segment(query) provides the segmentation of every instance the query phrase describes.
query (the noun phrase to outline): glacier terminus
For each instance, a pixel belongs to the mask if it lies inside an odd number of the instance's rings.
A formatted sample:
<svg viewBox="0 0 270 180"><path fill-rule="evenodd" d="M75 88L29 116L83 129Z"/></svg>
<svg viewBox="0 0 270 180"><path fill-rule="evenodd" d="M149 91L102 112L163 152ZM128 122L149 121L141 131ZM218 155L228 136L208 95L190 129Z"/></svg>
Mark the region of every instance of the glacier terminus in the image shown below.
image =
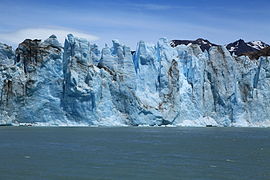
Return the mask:
<svg viewBox="0 0 270 180"><path fill-rule="evenodd" d="M162 38L154 45L141 41L137 45L136 51L132 52L130 48L124 45L117 40L112 40L112 47L107 45L102 49L86 40L69 34L65 41L64 46L58 42L57 38L54 34L44 41L27 39L19 45L15 52L10 46L0 43L0 124L12 124L29 123L33 125L56 126L134 126L159 126L163 125L184 126L204 126L208 125L219 126L270 127L270 57L261 56L258 60L251 59L247 56L234 56L223 46L214 46L207 50L202 51L197 44L179 45L173 48L167 38Z"/></svg>

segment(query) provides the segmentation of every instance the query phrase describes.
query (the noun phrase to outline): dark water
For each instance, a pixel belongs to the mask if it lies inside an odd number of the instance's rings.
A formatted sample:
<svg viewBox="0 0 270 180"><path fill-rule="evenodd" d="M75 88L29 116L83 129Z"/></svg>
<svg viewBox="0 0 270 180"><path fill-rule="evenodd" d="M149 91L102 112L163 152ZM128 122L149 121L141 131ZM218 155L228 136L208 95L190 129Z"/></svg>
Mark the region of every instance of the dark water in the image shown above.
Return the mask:
<svg viewBox="0 0 270 180"><path fill-rule="evenodd" d="M141 179L154 180L158 179L207 180L270 180L270 129L256 128L43 128L29 127L0 127L0 180L11 180L15 179L28 180L53 179L58 180L79 179Z"/></svg>

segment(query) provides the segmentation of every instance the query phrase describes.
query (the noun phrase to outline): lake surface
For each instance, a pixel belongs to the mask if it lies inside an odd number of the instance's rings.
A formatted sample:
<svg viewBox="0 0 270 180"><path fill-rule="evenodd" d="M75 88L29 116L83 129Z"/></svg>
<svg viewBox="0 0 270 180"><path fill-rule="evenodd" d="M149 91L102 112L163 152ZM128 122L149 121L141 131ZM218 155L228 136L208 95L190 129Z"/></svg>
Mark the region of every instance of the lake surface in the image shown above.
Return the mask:
<svg viewBox="0 0 270 180"><path fill-rule="evenodd" d="M103 179L144 179L151 180L164 179L168 180L172 179L181 180L270 180L270 128L164 128L160 127L146 128L139 127L111 128L60 128L38 127L0 127L0 180L67 180L72 179L76 180Z"/></svg>

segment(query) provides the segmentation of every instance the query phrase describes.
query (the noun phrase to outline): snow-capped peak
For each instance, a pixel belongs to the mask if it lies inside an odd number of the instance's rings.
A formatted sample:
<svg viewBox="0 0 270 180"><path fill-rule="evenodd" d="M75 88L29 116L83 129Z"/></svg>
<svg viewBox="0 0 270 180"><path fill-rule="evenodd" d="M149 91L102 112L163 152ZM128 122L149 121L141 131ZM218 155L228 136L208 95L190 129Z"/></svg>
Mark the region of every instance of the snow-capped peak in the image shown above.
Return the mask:
<svg viewBox="0 0 270 180"><path fill-rule="evenodd" d="M212 43L206 39L200 38L199 39L193 40L172 40L170 44L171 44L172 47L177 47L175 46L183 44L185 45L196 44L200 46L200 47L204 52L204 50L208 50L211 48L209 47L216 46L218 45Z"/></svg>
<svg viewBox="0 0 270 180"><path fill-rule="evenodd" d="M258 41L252 41L247 43L247 45L258 50L260 50L266 47L269 47L269 45L261 41L257 40Z"/></svg>
<svg viewBox="0 0 270 180"><path fill-rule="evenodd" d="M232 43L231 43L226 46L228 50L232 53L234 53L238 56L248 53L254 52L258 52L258 51L267 47L269 47L269 45L261 41L254 41L246 42L242 39L240 39L236 41Z"/></svg>

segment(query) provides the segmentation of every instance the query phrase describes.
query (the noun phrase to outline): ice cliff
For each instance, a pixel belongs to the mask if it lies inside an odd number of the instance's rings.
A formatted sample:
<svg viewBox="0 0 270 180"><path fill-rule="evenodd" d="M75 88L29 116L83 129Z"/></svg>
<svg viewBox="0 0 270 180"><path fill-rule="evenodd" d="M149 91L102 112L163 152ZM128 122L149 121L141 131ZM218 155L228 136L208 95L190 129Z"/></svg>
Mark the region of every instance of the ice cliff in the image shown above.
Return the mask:
<svg viewBox="0 0 270 180"><path fill-rule="evenodd" d="M10 46L0 43L0 124L11 123L15 124L24 123L30 123L38 125L93 125L114 126L131 125L160 125L203 126L209 125L224 126L270 126L270 58L261 56L259 60L250 60L247 56L233 57L224 46L215 46L203 52L198 45L180 45L172 48L167 39L161 38L156 45L150 45L141 40L137 46L136 52L132 54L130 48L116 40L112 40L112 48L107 45L100 51L97 46L83 39L77 38L70 34L66 40L63 48L54 34L44 41L25 39L14 52Z"/></svg>

